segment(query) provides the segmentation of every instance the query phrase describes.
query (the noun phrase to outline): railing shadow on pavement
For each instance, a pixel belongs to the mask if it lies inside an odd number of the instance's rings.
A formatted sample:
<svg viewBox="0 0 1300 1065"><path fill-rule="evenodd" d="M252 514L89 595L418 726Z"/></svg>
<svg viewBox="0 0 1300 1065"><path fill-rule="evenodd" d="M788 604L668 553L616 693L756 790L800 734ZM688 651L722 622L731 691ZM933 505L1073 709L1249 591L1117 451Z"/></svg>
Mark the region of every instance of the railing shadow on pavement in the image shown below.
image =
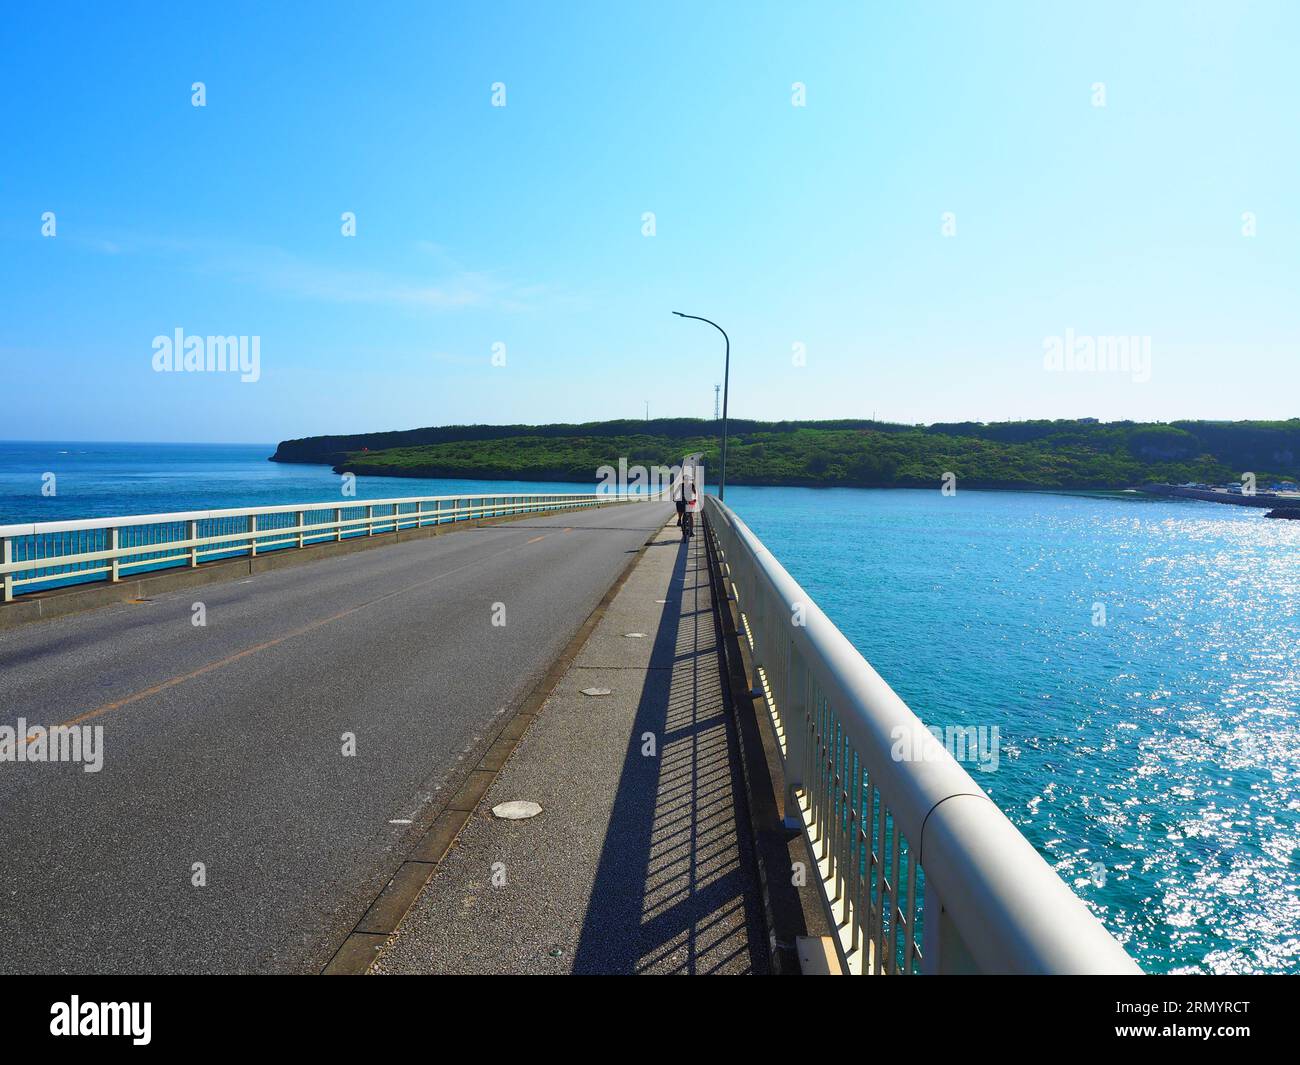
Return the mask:
<svg viewBox="0 0 1300 1065"><path fill-rule="evenodd" d="M767 972L769 965L734 726L723 704L723 678L711 609L695 609L697 598L708 606L709 576L701 538L689 542L660 539L651 548L676 550L672 577L628 743L620 781L574 961L574 973L629 974L643 972ZM656 756L642 754L645 734L656 737Z"/></svg>

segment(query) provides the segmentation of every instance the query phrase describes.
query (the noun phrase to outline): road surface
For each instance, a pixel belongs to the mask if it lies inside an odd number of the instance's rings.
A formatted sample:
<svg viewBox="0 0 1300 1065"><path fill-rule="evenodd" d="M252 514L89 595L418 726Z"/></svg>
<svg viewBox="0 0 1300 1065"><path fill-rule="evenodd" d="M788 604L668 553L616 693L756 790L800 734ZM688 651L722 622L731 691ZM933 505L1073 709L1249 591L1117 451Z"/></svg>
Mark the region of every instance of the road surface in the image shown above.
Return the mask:
<svg viewBox="0 0 1300 1065"><path fill-rule="evenodd" d="M103 770L88 774L80 764L0 762L0 972L317 972L378 892L427 819L434 798L456 785L491 726L537 682L636 551L672 512L668 504L633 504L487 526L164 595L0 633L0 725L73 723L103 727ZM347 733L355 737L355 755L344 755ZM201 601L207 624L192 623Z"/></svg>

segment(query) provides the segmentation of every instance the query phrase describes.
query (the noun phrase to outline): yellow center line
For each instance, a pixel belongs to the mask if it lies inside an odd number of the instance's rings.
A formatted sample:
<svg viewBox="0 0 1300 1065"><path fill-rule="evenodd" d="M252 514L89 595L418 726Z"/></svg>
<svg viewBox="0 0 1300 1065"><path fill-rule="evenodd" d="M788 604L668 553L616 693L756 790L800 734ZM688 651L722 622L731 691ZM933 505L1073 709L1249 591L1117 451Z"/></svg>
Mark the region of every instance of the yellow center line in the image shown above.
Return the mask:
<svg viewBox="0 0 1300 1065"><path fill-rule="evenodd" d="M526 543L529 544L535 543L545 538L546 533L528 540Z"/></svg>
<svg viewBox="0 0 1300 1065"><path fill-rule="evenodd" d="M174 677L83 713L55 727L68 728L137 702L171 688L238 661L257 652L271 648L335 621L342 619L369 607L426 586L448 576L515 549L511 546L483 558L454 568L424 580L322 618L272 639L246 648L224 658L208 663L191 672ZM37 736L33 732L25 742L31 742Z"/></svg>

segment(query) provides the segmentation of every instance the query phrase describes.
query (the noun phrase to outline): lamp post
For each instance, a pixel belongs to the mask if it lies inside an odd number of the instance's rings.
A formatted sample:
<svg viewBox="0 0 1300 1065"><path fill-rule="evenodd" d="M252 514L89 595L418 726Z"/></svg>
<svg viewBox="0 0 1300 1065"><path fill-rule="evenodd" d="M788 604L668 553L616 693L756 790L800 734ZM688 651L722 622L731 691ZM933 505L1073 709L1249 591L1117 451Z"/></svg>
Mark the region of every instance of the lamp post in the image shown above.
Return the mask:
<svg viewBox="0 0 1300 1065"><path fill-rule="evenodd" d="M714 327L723 335L725 344L721 456L721 464L719 488L719 501L725 501L725 496L728 418L729 360L729 339L725 331L716 323L706 318L674 311L673 314L679 317L702 321Z"/></svg>

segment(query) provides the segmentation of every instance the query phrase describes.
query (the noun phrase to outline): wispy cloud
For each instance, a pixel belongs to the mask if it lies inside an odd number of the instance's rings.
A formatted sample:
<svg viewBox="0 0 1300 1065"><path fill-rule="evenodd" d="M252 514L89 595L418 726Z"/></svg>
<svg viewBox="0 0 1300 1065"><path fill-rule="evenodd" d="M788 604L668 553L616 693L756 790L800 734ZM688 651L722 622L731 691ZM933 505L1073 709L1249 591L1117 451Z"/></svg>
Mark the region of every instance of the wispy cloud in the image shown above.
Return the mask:
<svg viewBox="0 0 1300 1065"><path fill-rule="evenodd" d="M386 304L442 310L470 307L498 307L513 300L511 286L472 272L440 273L435 276L401 276L379 271L342 268L306 260L278 249L258 248L216 257L203 267L274 292L283 293L307 299L338 303Z"/></svg>
<svg viewBox="0 0 1300 1065"><path fill-rule="evenodd" d="M434 311L448 311L471 308L511 311L527 310L548 295L549 287L541 284L521 284L493 273L468 269L456 262L442 247L428 241L415 241L415 249L434 261L427 267L404 273L339 266L310 259L273 246L224 244L204 241L182 241L130 235L88 242L87 246L104 254L151 254L186 262L198 272L220 275L274 294L337 304L381 304Z"/></svg>

